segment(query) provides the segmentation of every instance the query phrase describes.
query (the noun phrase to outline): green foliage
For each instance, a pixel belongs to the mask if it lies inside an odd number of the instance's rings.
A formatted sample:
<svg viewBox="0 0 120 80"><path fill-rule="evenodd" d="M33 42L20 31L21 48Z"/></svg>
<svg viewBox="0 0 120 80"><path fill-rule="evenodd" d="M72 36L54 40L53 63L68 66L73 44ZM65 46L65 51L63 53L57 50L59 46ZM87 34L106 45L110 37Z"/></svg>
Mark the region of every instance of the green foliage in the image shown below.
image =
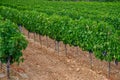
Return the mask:
<svg viewBox="0 0 120 80"><path fill-rule="evenodd" d="M120 1L118 0L47 0L50 1L94 1L105 2L109 2Z"/></svg>
<svg viewBox="0 0 120 80"><path fill-rule="evenodd" d="M58 41L63 41L63 43L81 47L84 50L88 51L92 51L95 55L98 58L102 60L111 61L115 60L120 61L120 53L119 55L120 49L120 41L119 43L120 38L118 34L119 33L114 26L109 24L109 23L102 21L96 21L89 19L91 18L85 19L83 18L79 20L74 20L70 18L67 16L63 16L63 17L56 15L48 16L47 14L41 13L34 11L25 10L23 11L19 11L16 9L14 9L6 7L0 7L0 14L4 17L5 17L18 24L20 24L20 23L25 26L25 28L31 32L35 32L40 34L42 35L46 35L53 39L57 40ZM102 54L105 52L106 52L106 55ZM14 15L15 13L19 15ZM6 13L7 12L8 12L10 13ZM13 17L15 18L10 18ZM5 15L7 14L7 16ZM20 21L17 21L18 20Z"/></svg>
<svg viewBox="0 0 120 80"><path fill-rule="evenodd" d="M2 0L0 3L2 5L17 9L21 11L22 10L34 11L39 12L45 13L50 16L55 14L61 16L67 16L73 19L74 20L88 19L88 18L94 21L100 22L101 21L105 21L103 22L109 23L109 24L114 26L116 30L119 30L120 28L120 13L119 15L120 11L120 2L99 2L101 3L97 2L68 2L70 1L65 2L61 1L62 2L52 1L54 2L50 1L42 1L42 2L38 0L29 0L31 1L25 0L26 1L20 0L15 0L17 1L12 0L6 1L7 0Z"/></svg>
<svg viewBox="0 0 120 80"><path fill-rule="evenodd" d="M24 36L22 36L24 35L20 33L22 32L20 32L18 27L13 23L11 21L7 20L0 19L0 61L3 63L7 63L8 56L9 57L11 58L10 62L11 64L15 62L21 63L19 62L23 60L22 55L22 50L26 48L27 46L27 41L26 41Z"/></svg>

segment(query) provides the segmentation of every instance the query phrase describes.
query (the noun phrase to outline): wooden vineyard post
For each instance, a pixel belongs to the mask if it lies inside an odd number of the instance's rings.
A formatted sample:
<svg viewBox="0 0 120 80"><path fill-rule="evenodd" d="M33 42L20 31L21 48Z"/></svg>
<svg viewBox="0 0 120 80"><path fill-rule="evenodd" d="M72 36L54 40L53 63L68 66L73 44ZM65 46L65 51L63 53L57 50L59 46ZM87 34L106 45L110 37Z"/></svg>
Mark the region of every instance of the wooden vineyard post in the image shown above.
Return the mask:
<svg viewBox="0 0 120 80"><path fill-rule="evenodd" d="M57 49L57 41L55 41L55 52Z"/></svg>
<svg viewBox="0 0 120 80"><path fill-rule="evenodd" d="M57 49L59 55L59 41L57 41Z"/></svg>
<svg viewBox="0 0 120 80"><path fill-rule="evenodd" d="M76 56L79 52L78 50L79 48L77 45L76 47Z"/></svg>
<svg viewBox="0 0 120 80"><path fill-rule="evenodd" d="M92 61L93 63L92 58L92 51L89 51L89 55L90 61L90 67L92 70Z"/></svg>
<svg viewBox="0 0 120 80"><path fill-rule="evenodd" d="M36 41L35 37L36 35L35 31L34 33L34 41Z"/></svg>
<svg viewBox="0 0 120 80"><path fill-rule="evenodd" d="M48 37L46 35L46 45L48 49Z"/></svg>
<svg viewBox="0 0 120 80"><path fill-rule="evenodd" d="M7 66L7 80L10 80L10 55L8 58L7 64L6 68Z"/></svg>
<svg viewBox="0 0 120 80"><path fill-rule="evenodd" d="M2 62L0 62L0 68L2 71Z"/></svg>
<svg viewBox="0 0 120 80"><path fill-rule="evenodd" d="M55 41L55 51L57 51L59 55L59 42L60 41Z"/></svg>
<svg viewBox="0 0 120 80"><path fill-rule="evenodd" d="M42 42L41 35L39 35L39 39L41 46L42 49Z"/></svg>
<svg viewBox="0 0 120 80"><path fill-rule="evenodd" d="M65 53L67 57L67 45L65 43Z"/></svg>

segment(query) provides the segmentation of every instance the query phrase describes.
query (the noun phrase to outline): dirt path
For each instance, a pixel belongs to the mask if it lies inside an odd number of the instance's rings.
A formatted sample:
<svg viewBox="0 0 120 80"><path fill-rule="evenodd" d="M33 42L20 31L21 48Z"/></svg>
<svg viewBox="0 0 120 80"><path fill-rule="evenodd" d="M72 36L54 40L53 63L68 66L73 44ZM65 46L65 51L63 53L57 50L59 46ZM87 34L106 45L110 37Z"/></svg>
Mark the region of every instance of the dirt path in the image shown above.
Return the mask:
<svg viewBox="0 0 120 80"><path fill-rule="evenodd" d="M34 42L34 41L29 39L29 44L27 48L24 52L24 56L25 60L24 63L21 63L20 67L26 70L24 70L27 75L28 75L29 79L26 80L108 80L105 77L99 74L98 74L90 69L87 68L79 65L76 64L78 64L73 58L62 56L58 56L58 54L53 51L55 50L47 48L44 46L43 45L41 49L41 46L37 43L39 42Z"/></svg>

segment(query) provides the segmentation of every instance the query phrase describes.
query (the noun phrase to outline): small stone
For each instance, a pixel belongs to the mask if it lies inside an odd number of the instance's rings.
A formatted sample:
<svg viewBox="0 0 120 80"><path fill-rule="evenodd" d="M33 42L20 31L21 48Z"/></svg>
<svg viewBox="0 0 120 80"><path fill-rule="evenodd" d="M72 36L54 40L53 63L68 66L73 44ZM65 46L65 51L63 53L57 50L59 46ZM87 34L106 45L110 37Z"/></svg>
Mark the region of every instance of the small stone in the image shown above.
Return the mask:
<svg viewBox="0 0 120 80"><path fill-rule="evenodd" d="M80 71L80 68L77 68L76 70L77 72Z"/></svg>
<svg viewBox="0 0 120 80"><path fill-rule="evenodd" d="M28 78L27 74L23 73L19 73L19 75L23 78Z"/></svg>
<svg viewBox="0 0 120 80"><path fill-rule="evenodd" d="M38 69L40 66L41 65L37 65Z"/></svg>
<svg viewBox="0 0 120 80"><path fill-rule="evenodd" d="M67 59L68 64L70 61L70 59Z"/></svg>

